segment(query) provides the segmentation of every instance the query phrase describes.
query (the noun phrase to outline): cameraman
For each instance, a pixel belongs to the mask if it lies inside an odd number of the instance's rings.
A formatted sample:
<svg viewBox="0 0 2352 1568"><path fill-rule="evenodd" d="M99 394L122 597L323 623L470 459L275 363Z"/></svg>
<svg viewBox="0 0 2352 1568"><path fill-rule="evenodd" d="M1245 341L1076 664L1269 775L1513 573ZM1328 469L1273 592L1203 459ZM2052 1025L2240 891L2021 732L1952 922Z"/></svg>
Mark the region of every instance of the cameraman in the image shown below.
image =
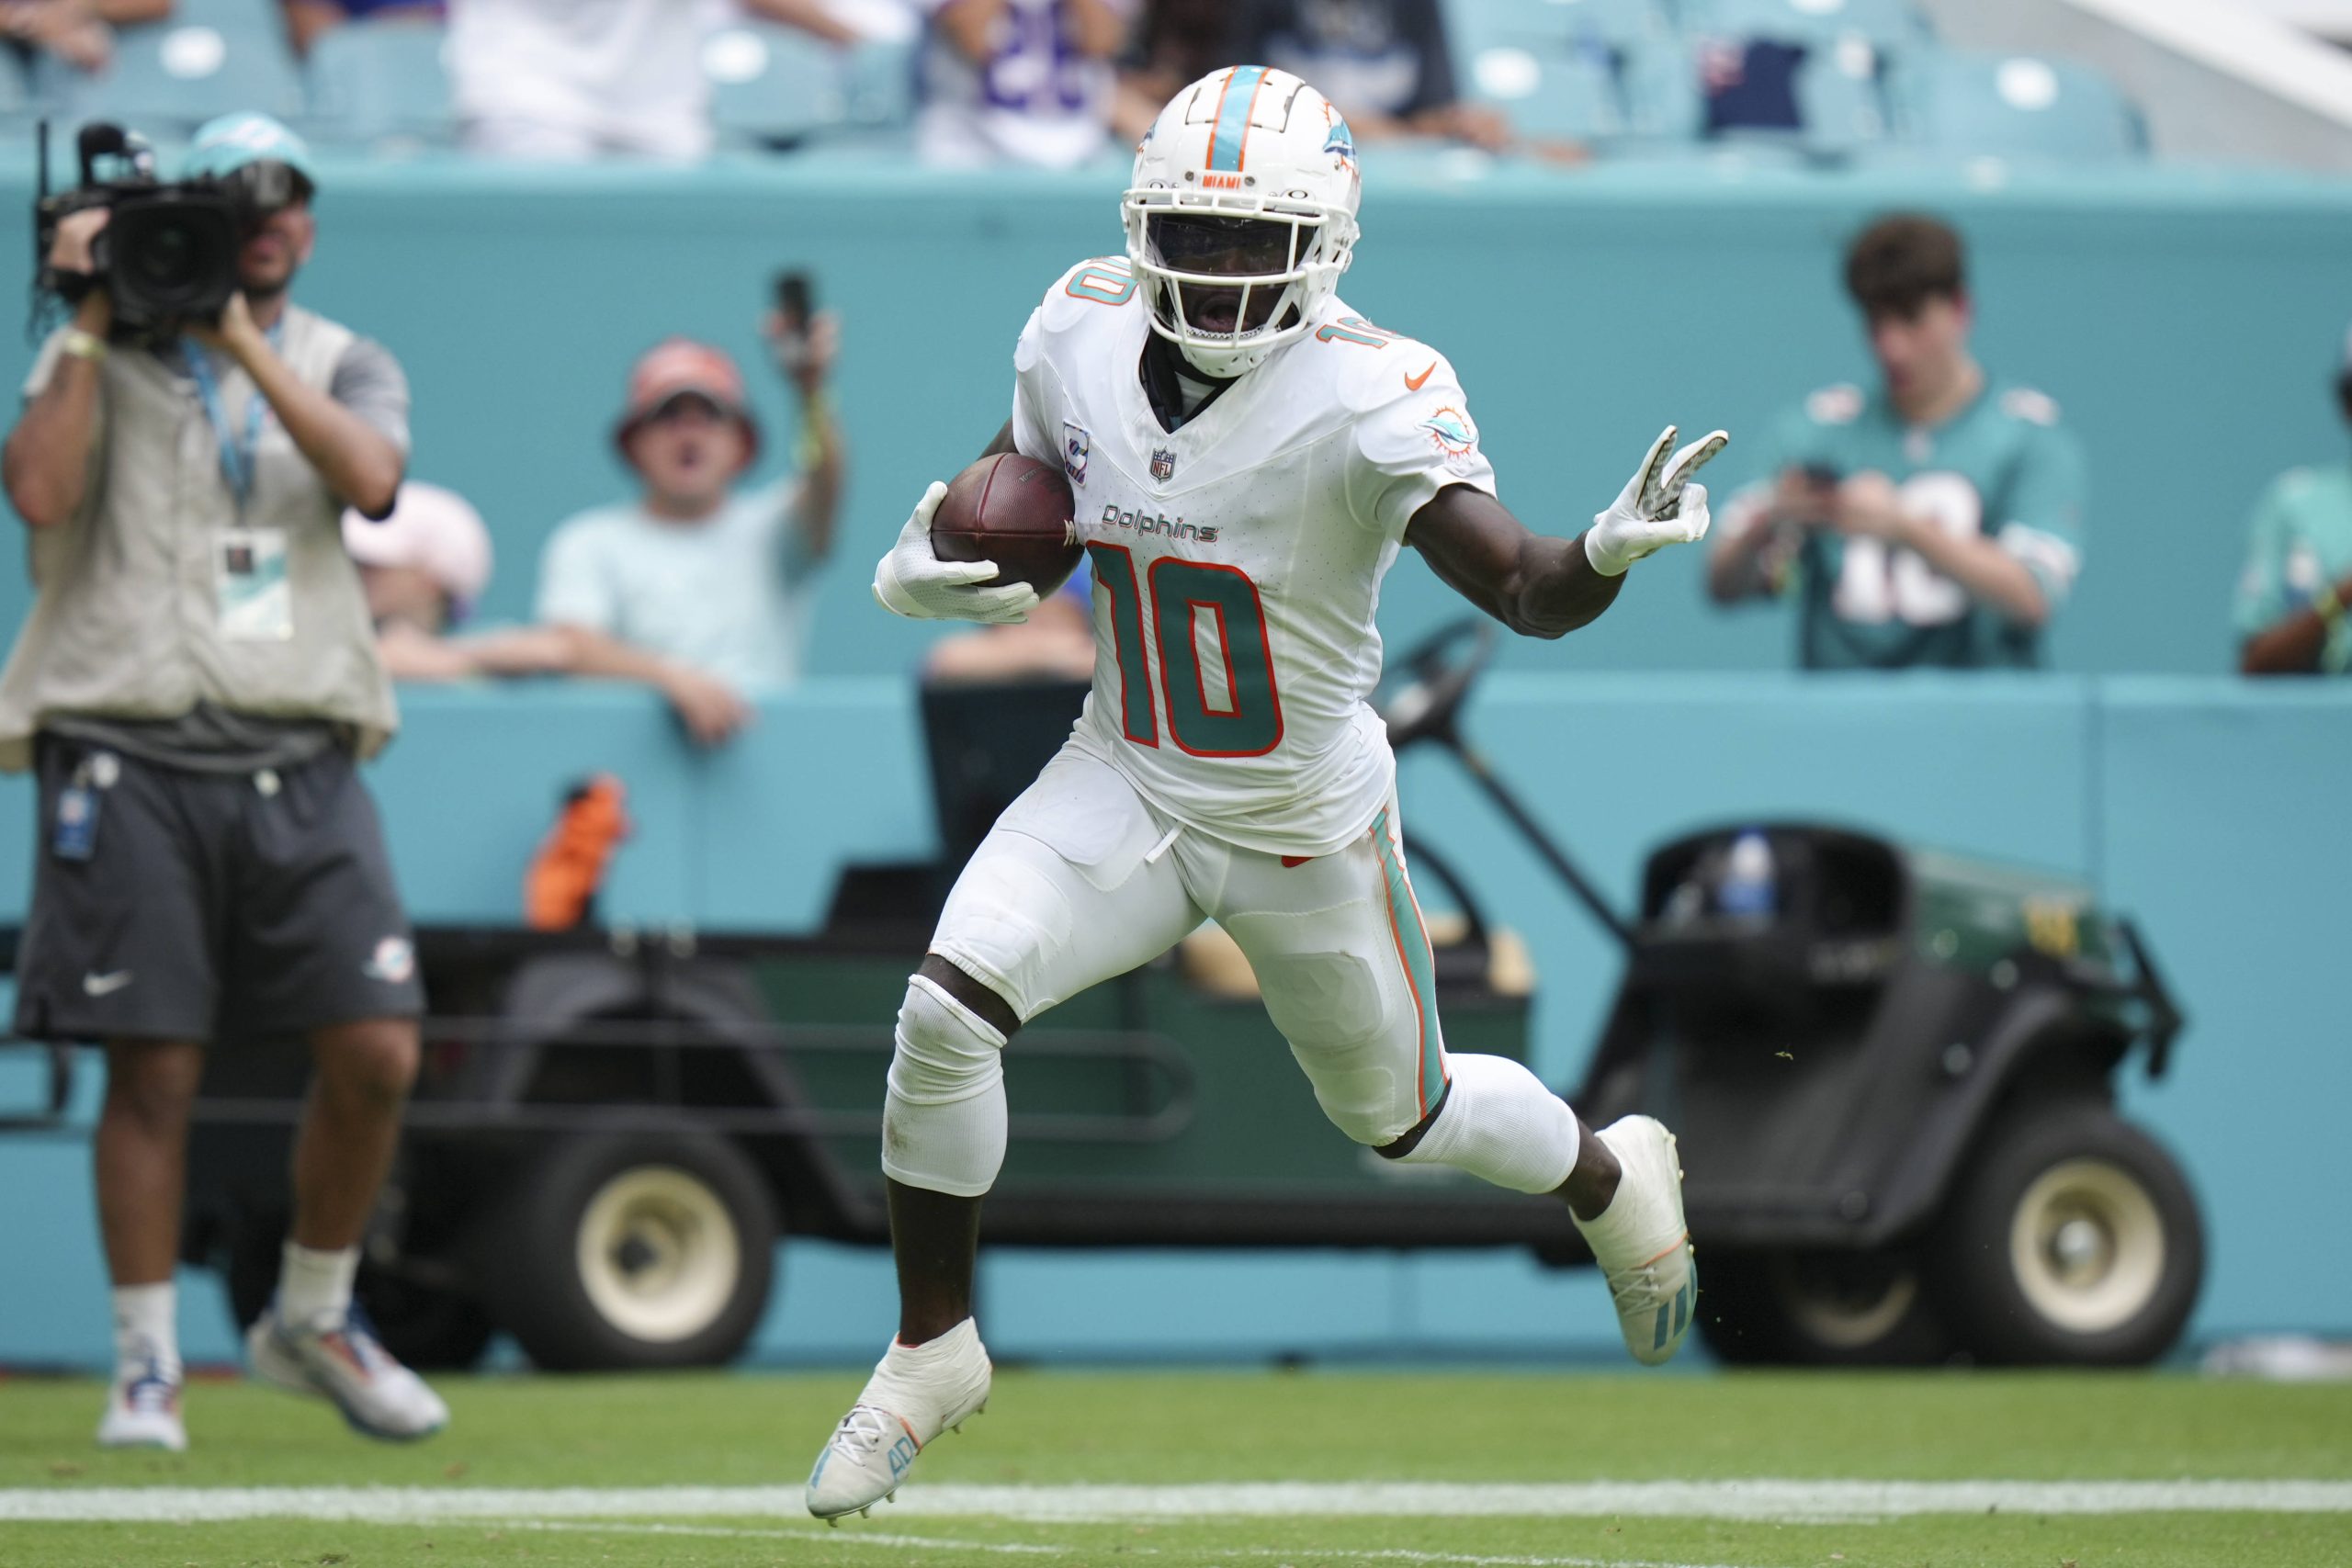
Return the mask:
<svg viewBox="0 0 2352 1568"><path fill-rule="evenodd" d="M354 763L384 745L397 719L338 519L345 502L373 518L391 512L408 448L406 379L386 350L288 302L288 288L313 248L312 168L303 142L274 120L247 113L205 125L188 152L187 177L215 181L237 205L243 237L234 263L239 288L216 321L135 342L114 340L115 303L92 255L107 213L85 209L61 220L49 261L87 291L39 357L0 468L9 497L29 527L36 601L0 682L0 767L38 770L36 878L18 961L17 1032L28 1038L105 1043L107 1089L93 1146L99 1219L113 1289L118 1368L97 1438L104 1445L184 1448L174 1295L187 1124L207 1044L218 1036L301 1036L316 1070L292 1153L293 1215L276 1299L247 1336L256 1375L333 1401L354 1427L381 1438L422 1438L447 1422L443 1402L383 1349L350 1303L359 1245L393 1151L417 1056L421 986L376 816Z"/></svg>

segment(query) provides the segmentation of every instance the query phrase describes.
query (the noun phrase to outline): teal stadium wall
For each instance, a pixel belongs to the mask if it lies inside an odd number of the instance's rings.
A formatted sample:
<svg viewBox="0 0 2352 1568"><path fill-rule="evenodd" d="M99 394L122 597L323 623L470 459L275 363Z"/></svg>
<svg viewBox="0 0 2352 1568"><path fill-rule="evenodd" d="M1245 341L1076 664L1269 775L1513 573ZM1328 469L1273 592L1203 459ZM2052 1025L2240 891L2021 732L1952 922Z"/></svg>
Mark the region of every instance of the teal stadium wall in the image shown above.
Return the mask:
<svg viewBox="0 0 2352 1568"><path fill-rule="evenodd" d="M1460 368L1512 505L1564 533L1607 498L1665 418L1756 434L1792 396L1863 366L1834 276L1837 243L1865 214L1900 202L1952 212L1974 242L1987 361L2058 396L2090 453L2095 488L2086 581L2054 638L2059 675L1987 681L1789 677L1785 622L1703 607L1694 555L1650 564L1606 621L1562 644L1510 644L1470 725L1623 902L1643 850L1668 833L1723 818L1814 815L2077 874L2144 920L2194 1018L2171 1080L2127 1097L2184 1155L2207 1204L2214 1247L2196 1337L2264 1329L2352 1330L2352 1235L2306 1220L2342 1183L2326 1156L2352 1078L2339 1023L2340 867L2352 851L2352 694L2228 679L2227 604L2252 495L2278 468L2346 452L2324 393L2329 355L2352 310L2352 187L2261 175L2136 170L1981 188L1957 178L1620 165L1577 175L1370 157L1366 247L1347 296L1375 321L1435 341ZM604 438L628 359L664 332L695 332L752 354L752 320L775 266L809 265L848 329L840 400L855 450L843 555L822 595L810 683L727 752L694 758L641 694L585 687L409 692L410 730L375 772L403 881L421 919L511 919L520 870L560 784L592 766L626 774L640 825L611 890L616 918L796 930L816 919L841 861L922 852L931 834L907 676L929 633L872 608L865 571L924 479L959 468L1004 417L1011 339L1042 287L1070 259L1115 248L1114 174L961 180L852 160L665 174L383 165L330 167L308 300L390 343L417 384L417 474L464 490L492 521L503 562L487 615L526 615L537 542L558 518L624 487ZM1000 1354L1598 1353L1611 1343L1598 1283L1506 1258L1307 1255L1000 1255L983 1281ZM1407 816L1532 943L1543 975L1539 1059L1555 1082L1575 1077L1613 976L1606 949L1442 757L1405 764ZM82 1148L69 1140L0 1140L0 1362L102 1358L106 1328ZM760 1351L783 1359L865 1358L890 1296L884 1260L857 1250L796 1243ZM1393 577L1382 623L1394 646L1457 607L1414 560ZM0 784L0 919L19 910L32 842L26 791ZM190 1350L230 1356L218 1315L190 1304ZM0 294L23 282L23 228L0 233ZM15 620L27 595L17 561L0 566L0 604ZM29 350L9 344L0 374L20 376ZM754 373L777 434L784 400Z"/></svg>

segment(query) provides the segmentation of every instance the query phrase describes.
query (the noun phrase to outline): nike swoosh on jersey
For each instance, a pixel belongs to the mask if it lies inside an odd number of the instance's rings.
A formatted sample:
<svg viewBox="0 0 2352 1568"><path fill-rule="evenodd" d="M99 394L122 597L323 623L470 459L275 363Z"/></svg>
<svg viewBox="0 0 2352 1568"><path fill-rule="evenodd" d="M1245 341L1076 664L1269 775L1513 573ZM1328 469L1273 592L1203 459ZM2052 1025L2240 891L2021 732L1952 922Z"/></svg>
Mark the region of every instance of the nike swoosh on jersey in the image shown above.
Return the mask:
<svg viewBox="0 0 2352 1568"><path fill-rule="evenodd" d="M1418 376L1408 374L1405 376L1405 381L1408 390L1417 391L1426 383L1436 367L1434 361Z"/></svg>
<svg viewBox="0 0 2352 1568"><path fill-rule="evenodd" d="M124 988L133 981L132 971L124 970L107 974L86 973L83 979L83 988L86 996L93 998L104 997Z"/></svg>

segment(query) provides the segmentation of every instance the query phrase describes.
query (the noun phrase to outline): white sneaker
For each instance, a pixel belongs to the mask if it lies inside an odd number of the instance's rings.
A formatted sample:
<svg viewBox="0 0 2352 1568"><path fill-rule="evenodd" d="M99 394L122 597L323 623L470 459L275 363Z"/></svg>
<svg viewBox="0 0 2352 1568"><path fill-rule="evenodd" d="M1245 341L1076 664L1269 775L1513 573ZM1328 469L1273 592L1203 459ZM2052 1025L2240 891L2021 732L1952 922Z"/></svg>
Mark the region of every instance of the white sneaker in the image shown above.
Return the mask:
<svg viewBox="0 0 2352 1568"><path fill-rule="evenodd" d="M920 1452L944 1430L959 1427L964 1419L985 1409L993 1372L972 1319L967 1318L946 1334L916 1348L893 1341L855 1403L832 1433L810 1473L806 1495L809 1513L831 1522L895 1495Z"/></svg>
<svg viewBox="0 0 2352 1568"><path fill-rule="evenodd" d="M119 1368L111 1386L107 1408L96 1433L97 1445L107 1448L156 1448L176 1452L186 1450L187 1443L181 1410L182 1378L180 1372L152 1359Z"/></svg>
<svg viewBox="0 0 2352 1568"><path fill-rule="evenodd" d="M1695 1312L1696 1269L1684 1216L1676 1138L1660 1122L1645 1115L1627 1116L1595 1134L1618 1159L1623 1172L1617 1191L1605 1212L1592 1222L1577 1221L1611 1290L1628 1349L1638 1361L1654 1366L1671 1359L1686 1336Z"/></svg>
<svg viewBox="0 0 2352 1568"><path fill-rule="evenodd" d="M281 1322L275 1303L247 1332L247 1346L252 1371L257 1377L292 1392L323 1397L334 1404L354 1430L379 1439L404 1441L422 1438L440 1430L449 1419L447 1406L417 1375L396 1360L383 1347L362 1314L354 1308L341 1324L299 1327Z"/></svg>

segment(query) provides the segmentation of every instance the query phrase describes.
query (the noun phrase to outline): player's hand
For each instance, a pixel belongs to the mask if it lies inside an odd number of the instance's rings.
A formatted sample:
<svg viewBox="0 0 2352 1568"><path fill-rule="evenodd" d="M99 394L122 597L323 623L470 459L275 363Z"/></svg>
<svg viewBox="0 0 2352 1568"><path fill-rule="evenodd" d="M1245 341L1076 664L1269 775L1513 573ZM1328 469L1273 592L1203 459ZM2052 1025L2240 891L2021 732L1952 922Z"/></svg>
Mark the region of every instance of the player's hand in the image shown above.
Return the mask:
<svg viewBox="0 0 2352 1568"><path fill-rule="evenodd" d="M946 485L933 480L918 503L893 547L879 561L872 590L877 601L893 614L917 619L960 619L993 624L1022 623L1039 600L1034 588L1025 583L980 587L999 572L995 562L946 562L936 558L930 538L931 521L946 492Z"/></svg>
<svg viewBox="0 0 2352 1568"><path fill-rule="evenodd" d="M1692 475L1727 446L1728 434L1719 429L1679 451L1673 450L1679 429L1671 424L1663 431L1615 502L1596 518L1583 536L1587 557L1595 570L1605 576L1620 576L1634 562L1670 544L1696 542L1705 536L1710 522L1705 487L1690 482Z"/></svg>

